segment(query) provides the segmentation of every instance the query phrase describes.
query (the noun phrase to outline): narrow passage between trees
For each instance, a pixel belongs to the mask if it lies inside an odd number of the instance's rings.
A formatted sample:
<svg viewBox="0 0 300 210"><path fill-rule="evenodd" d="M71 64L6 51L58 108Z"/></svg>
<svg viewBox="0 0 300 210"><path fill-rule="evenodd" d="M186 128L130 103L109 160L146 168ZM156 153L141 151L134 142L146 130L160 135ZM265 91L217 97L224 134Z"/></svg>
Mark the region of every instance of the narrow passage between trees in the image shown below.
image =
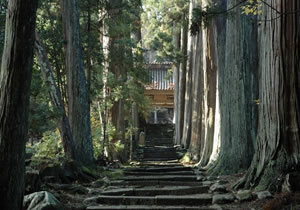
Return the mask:
<svg viewBox="0 0 300 210"><path fill-rule="evenodd" d="M109 186L97 196L85 200L89 205L86 209L93 210L132 209L192 209L210 210L213 209L231 209L231 204L238 200L252 200L252 195L250 191L243 192L236 196L228 190L229 183L226 179L222 180L218 177L206 176L205 170L200 170L196 167L184 165L179 161L180 156L180 148L176 148L172 143L173 133L173 125L163 125L155 124L151 125L147 125L145 146L138 147L138 160L131 163L132 167L127 167L123 169L123 176L113 181L109 182Z"/></svg>

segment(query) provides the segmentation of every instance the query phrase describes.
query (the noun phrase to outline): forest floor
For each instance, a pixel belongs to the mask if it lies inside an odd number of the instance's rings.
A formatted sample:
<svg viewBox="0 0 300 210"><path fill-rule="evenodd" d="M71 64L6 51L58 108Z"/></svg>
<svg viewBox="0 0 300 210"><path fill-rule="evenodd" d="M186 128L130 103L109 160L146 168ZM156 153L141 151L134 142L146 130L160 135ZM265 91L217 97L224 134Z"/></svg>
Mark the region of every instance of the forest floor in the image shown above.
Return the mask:
<svg viewBox="0 0 300 210"><path fill-rule="evenodd" d="M174 147L172 137L173 133L172 128L165 127L161 128L156 125L148 128L151 132L152 136L146 140L146 146L141 147L135 151L137 161L130 162L128 165L122 165L118 162L98 161L96 166L89 168L84 167L80 169L72 162L56 165L49 165L32 169L28 166L25 179L26 181L26 194L43 190L52 193L63 205L65 210L78 210L90 209L98 210L129 209L142 210L147 209L180 210L192 209L206 210L300 210L300 193L270 193L269 191L257 192L250 190L233 190L232 186L243 177L244 173L220 176L211 176L204 170L199 168L194 165L180 161L184 155L186 151L178 147Z"/></svg>
<svg viewBox="0 0 300 210"><path fill-rule="evenodd" d="M262 198L258 198L257 194L252 191L240 194L230 187L239 180L243 175L243 173L224 176L213 177L206 175L205 171L197 169L191 165L184 165L177 160L166 160L156 161L147 160L140 162L133 162L127 166L123 166L118 163L112 163L106 166L98 166L93 169L85 169L80 173L72 168L72 164L65 164L62 172L57 166L52 166L42 169L39 174L43 176L41 183L41 190L51 192L63 205L66 210L100 209L192 209L239 210L257 210L261 209L268 210L295 210L300 209L300 193L276 193L272 195L265 194Z"/></svg>

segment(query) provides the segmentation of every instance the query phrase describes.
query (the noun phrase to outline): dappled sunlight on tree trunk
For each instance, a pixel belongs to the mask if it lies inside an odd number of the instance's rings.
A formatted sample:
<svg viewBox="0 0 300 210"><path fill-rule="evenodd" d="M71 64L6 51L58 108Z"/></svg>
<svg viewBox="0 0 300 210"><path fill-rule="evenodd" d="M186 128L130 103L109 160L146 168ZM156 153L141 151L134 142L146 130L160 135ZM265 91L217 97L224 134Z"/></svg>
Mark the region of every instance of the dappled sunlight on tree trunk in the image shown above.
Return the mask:
<svg viewBox="0 0 300 210"><path fill-rule="evenodd" d="M225 60L225 66L224 70L219 70L219 85L221 110L221 142L220 155L212 169L213 173L224 174L237 172L243 169L247 169L251 161L254 151L253 145L255 141L256 133L256 104L254 100L257 96L257 66L258 62L257 53L257 29L256 18L246 16L241 14L239 8L232 11L232 17L227 18L227 24ZM237 0L229 0L226 8L230 8L238 2Z"/></svg>
<svg viewBox="0 0 300 210"><path fill-rule="evenodd" d="M264 4L261 18L273 21L262 21L259 29L260 45L260 63L259 67L260 73L259 84L260 82L259 111L259 122L258 135L256 147L256 154L249 169L247 174L241 182L239 186L251 187L256 185L256 190L261 190L268 189L277 190L282 180L282 176L285 172L296 170L300 160L299 116L299 86L300 82L299 71L300 62L299 43L300 38L299 23L299 13L293 13L293 11L299 11L300 7L299 2L295 0L286 1L282 0L273 1L265 1L282 13L291 13L288 15L283 15L279 18L273 18L280 14Z"/></svg>

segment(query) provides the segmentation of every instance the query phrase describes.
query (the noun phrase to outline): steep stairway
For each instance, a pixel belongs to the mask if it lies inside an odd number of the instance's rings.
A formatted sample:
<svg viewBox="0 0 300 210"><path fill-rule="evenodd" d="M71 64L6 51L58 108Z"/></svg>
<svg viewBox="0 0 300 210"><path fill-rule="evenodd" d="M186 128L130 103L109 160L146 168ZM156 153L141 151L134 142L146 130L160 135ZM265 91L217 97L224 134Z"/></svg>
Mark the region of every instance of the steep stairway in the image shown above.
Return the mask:
<svg viewBox="0 0 300 210"><path fill-rule="evenodd" d="M183 166L178 160L176 150L173 145L173 129L172 125L148 125L146 135L146 144L143 148L143 157L138 164L123 169L124 173L124 177L118 179L110 182L109 186L99 195L90 199L89 202L95 204L86 208L90 210L97 210L134 209L139 210L150 209L163 210L167 209L182 210L188 209L193 210L202 210L211 209L213 196L209 192L209 188L212 182L206 180L204 173L187 166Z"/></svg>
<svg viewBox="0 0 300 210"><path fill-rule="evenodd" d="M178 158L176 153L176 149L174 148L173 143L174 125L170 124L148 124L146 127L146 142L145 140L146 145L143 148L143 158L141 161L145 162L146 161L164 161L177 160Z"/></svg>
<svg viewBox="0 0 300 210"><path fill-rule="evenodd" d="M150 162L144 163L138 166L124 169L124 177L110 182L110 186L99 195L93 198L95 205L87 208L88 209L100 210L125 209L189 209L194 210L198 209L203 210L208 209L212 210L208 206L212 205L212 196L209 192L210 182L205 182L204 174L196 173L193 168L180 165L175 165L173 160L172 162L165 161L163 165L162 162L157 162L157 166L153 160L150 164Z"/></svg>

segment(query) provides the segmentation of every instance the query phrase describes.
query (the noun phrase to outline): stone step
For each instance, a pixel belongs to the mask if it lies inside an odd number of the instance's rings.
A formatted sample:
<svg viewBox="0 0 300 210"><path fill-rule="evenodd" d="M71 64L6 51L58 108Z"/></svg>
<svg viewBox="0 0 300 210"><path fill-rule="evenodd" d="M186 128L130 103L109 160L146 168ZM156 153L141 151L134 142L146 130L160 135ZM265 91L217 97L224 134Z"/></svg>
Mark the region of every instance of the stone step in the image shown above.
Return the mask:
<svg viewBox="0 0 300 210"><path fill-rule="evenodd" d="M172 195L168 195L146 196L106 196L104 195L96 196L92 198L88 198L89 202L95 202L99 204L112 205L118 205L116 204L125 205L163 205L161 206L168 205L174 205L197 206L201 206L210 205L212 202L212 195L210 194L196 194L192 195L178 195L180 196Z"/></svg>
<svg viewBox="0 0 300 210"><path fill-rule="evenodd" d="M175 175L157 176L154 175L150 176L130 176L122 177L121 180L128 181L134 181L145 180L147 181L151 180L166 181L184 181L182 182L191 181L195 181L202 180L203 177L202 176L192 175Z"/></svg>
<svg viewBox="0 0 300 210"><path fill-rule="evenodd" d="M182 162L181 164L176 158L176 160L164 161L140 161L138 165L135 166L144 167L167 167L182 166Z"/></svg>
<svg viewBox="0 0 300 210"><path fill-rule="evenodd" d="M145 144L147 146L166 146L170 147L174 145L173 144L172 142L158 142L146 141Z"/></svg>
<svg viewBox="0 0 300 210"><path fill-rule="evenodd" d="M110 184L112 186L151 186L202 186L202 182L196 181L168 181L150 180L142 180L130 181L118 180L114 180L116 181L111 181Z"/></svg>
<svg viewBox="0 0 300 210"><path fill-rule="evenodd" d="M179 160L174 158L176 157L167 157L163 158L143 158L142 161L166 161L177 160Z"/></svg>
<svg viewBox="0 0 300 210"><path fill-rule="evenodd" d="M169 148L165 149L158 149L152 148L154 149L150 148L152 149L144 149L144 153L143 151L144 154L148 153L152 153L159 154L163 155L163 153L173 154L175 153L176 155L176 150L174 149L167 149Z"/></svg>
<svg viewBox="0 0 300 210"><path fill-rule="evenodd" d="M192 171L176 171L160 172L138 171L124 171L124 175L129 176L127 175L142 176L151 176L156 175L160 176L173 175L194 175L196 174Z"/></svg>
<svg viewBox="0 0 300 210"><path fill-rule="evenodd" d="M147 153L154 153L158 154L163 153L168 153L172 154L177 152L176 151L175 149L168 148L164 149L156 148L158 149L154 148L145 148L143 152L144 154Z"/></svg>
<svg viewBox="0 0 300 210"><path fill-rule="evenodd" d="M182 166L167 166L163 167L144 167L132 168L128 168L123 171L127 172L126 171L145 172L166 172L183 171L192 171L194 170L190 167Z"/></svg>
<svg viewBox="0 0 300 210"><path fill-rule="evenodd" d="M172 144L171 146L145 146L143 147L144 151L146 149L152 150L150 149L159 150L175 150L175 148Z"/></svg>
<svg viewBox="0 0 300 210"><path fill-rule="evenodd" d="M140 160L141 162L144 161L148 162L151 161L157 161L155 162L164 161L170 161L177 160L179 159L171 158L144 158Z"/></svg>
<svg viewBox="0 0 300 210"><path fill-rule="evenodd" d="M213 210L212 208L208 207L190 206L162 206L152 205L148 206L144 205L113 205L109 206L91 206L86 209L89 210L130 210L153 210Z"/></svg>
<svg viewBox="0 0 300 210"><path fill-rule="evenodd" d="M165 136L155 137L149 138L151 137L146 138L146 141L152 142L151 141L168 142L171 142L173 145L173 140L172 136L174 135L169 135L171 136Z"/></svg>
<svg viewBox="0 0 300 210"><path fill-rule="evenodd" d="M149 146L170 146L170 147L174 145L173 140L173 138L147 138L145 142L146 145Z"/></svg>
<svg viewBox="0 0 300 210"><path fill-rule="evenodd" d="M158 150L152 149L154 150L150 149L152 150L144 150L143 154L145 155L146 154L152 154L159 155L163 156L167 154L170 155L174 155L174 154L176 155L177 154L175 150Z"/></svg>
<svg viewBox="0 0 300 210"><path fill-rule="evenodd" d="M166 154L171 155L176 154L176 151L175 150L167 149L156 149L158 150L154 149L144 149L143 155L148 154L162 155L162 156Z"/></svg>
<svg viewBox="0 0 300 210"><path fill-rule="evenodd" d="M132 188L134 187L128 188L121 188L104 191L101 193L102 195L119 196L123 195L124 196L146 196L167 195L182 195L195 194L208 193L209 187L207 186L175 186L157 187L149 186L151 187L137 188Z"/></svg>
<svg viewBox="0 0 300 210"><path fill-rule="evenodd" d="M175 151L173 152L164 152L160 153L152 152L147 151L149 152L144 152L143 156L144 158L142 159L157 158L171 158L176 159L177 157L177 155Z"/></svg>

